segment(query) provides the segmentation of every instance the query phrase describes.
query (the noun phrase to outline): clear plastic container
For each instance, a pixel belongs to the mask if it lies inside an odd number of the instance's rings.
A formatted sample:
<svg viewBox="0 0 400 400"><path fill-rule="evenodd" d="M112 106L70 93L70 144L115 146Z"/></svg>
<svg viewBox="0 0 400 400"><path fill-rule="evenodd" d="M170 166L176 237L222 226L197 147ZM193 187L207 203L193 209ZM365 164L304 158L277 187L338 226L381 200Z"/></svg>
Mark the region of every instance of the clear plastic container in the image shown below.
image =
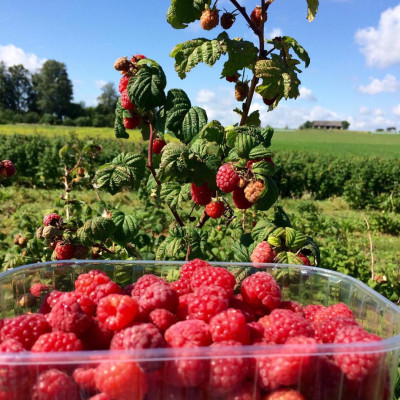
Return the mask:
<svg viewBox="0 0 400 400"><path fill-rule="evenodd" d="M226 263L213 263L213 265L225 267L242 279L250 274L264 270L274 276L281 288L283 300L294 300L304 305L313 304L331 305L340 302L347 304L353 311L358 323L371 333L379 335L383 340L378 342L350 344L318 344L312 350L306 345L279 345L212 347L129 351L103 351L60 353L0 353L0 399L20 399L10 390L2 395L1 390L6 390L7 368L21 369L20 373L34 378L50 368L56 368L70 375L79 367L95 367L102 364L105 370L113 363L121 370L119 387L112 395L111 400L221 399L243 399L238 394L238 389L247 394L246 399L257 399L276 389L276 384L269 380L270 371L288 363L300 363L304 367L294 382L292 377L282 377L280 385L300 391L305 400L388 400L393 398L400 348L400 309L359 281L339 273L314 267L269 264L257 269L250 264ZM84 261L51 262L25 266L0 274L0 317L5 318L29 312L36 312L42 300L30 296L30 287L37 281L51 285L54 290L72 291L77 276L92 269L99 269L106 272L112 280L123 286L134 282L145 273L152 273L170 280L178 279L181 262L137 261ZM374 371L361 380L349 379L335 364L335 357L346 357L349 363L362 356L365 362L374 362ZM133 365L140 365L139 378L128 377ZM218 383L217 372L225 369L227 382ZM81 391L79 399L89 399L94 393ZM124 380L128 380L131 393L127 395ZM210 370L215 371L211 379ZM68 400L75 400L69 395Z"/></svg>

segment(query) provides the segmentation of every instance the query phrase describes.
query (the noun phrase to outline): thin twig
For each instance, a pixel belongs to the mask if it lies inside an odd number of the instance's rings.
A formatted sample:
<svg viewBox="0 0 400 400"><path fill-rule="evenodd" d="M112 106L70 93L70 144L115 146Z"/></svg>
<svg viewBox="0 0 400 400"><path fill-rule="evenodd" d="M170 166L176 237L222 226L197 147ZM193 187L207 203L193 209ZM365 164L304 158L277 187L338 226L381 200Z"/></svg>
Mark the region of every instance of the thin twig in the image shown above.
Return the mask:
<svg viewBox="0 0 400 400"><path fill-rule="evenodd" d="M126 246L133 251L138 259L138 260L142 260L142 258L140 254L136 248L135 246L130 243L127 243Z"/></svg>
<svg viewBox="0 0 400 400"><path fill-rule="evenodd" d="M367 228L368 236L370 245L371 261L371 277L373 281L375 276L374 269L374 263L375 259L374 258L373 247L372 234L371 236L370 226L368 221L364 213L362 211L361 214L366 224Z"/></svg>
<svg viewBox="0 0 400 400"><path fill-rule="evenodd" d="M191 252L191 247L192 246L188 245L187 252L186 251L185 261L189 261L189 257Z"/></svg>
<svg viewBox="0 0 400 400"><path fill-rule="evenodd" d="M206 222L207 222L210 217L208 215L204 210L203 213L200 218L198 224L197 223L196 228L202 228Z"/></svg>
<svg viewBox="0 0 400 400"><path fill-rule="evenodd" d="M256 35L259 35L259 31L258 29L251 20L249 16L246 12L246 9L239 4L238 1L234 0L230 0L232 4L236 7L237 11L239 11L243 16L248 23L249 25Z"/></svg>

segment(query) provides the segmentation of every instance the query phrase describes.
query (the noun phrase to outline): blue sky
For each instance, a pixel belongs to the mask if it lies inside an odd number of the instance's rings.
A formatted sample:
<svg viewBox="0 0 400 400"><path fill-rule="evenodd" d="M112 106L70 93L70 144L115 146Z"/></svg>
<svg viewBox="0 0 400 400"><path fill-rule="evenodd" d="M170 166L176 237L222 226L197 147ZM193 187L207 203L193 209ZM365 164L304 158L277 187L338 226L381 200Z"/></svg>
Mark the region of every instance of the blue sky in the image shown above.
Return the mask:
<svg viewBox="0 0 400 400"><path fill-rule="evenodd" d="M238 105L233 96L233 85L219 79L222 61L213 68L200 66L190 72L185 80L178 79L169 53L175 44L197 37L215 38L220 32L219 28L205 33L196 22L184 30L175 30L166 23L165 16L170 1L156 0L122 2L82 0L52 1L1 0L0 17L0 59L10 65L21 63L31 70L37 69L45 59L54 59L65 63L74 86L75 101L83 101L88 105L94 105L102 84L109 81L117 83L120 75L112 69L114 60L120 56L141 53L158 61L167 73L169 88L178 87L187 91L193 103L206 108L210 119L219 119L226 125L237 121L231 109ZM267 35L280 34L294 37L310 53L311 65L300 77L302 82L301 97L294 101L281 102L277 110L268 114L260 98L256 97L254 107L260 109L263 123L278 127L297 127L306 120L329 119L349 120L353 129L370 130L400 125L400 1L389 0L320 0L320 10L314 22L310 24L306 19L306 0L275 0L270 9L266 29ZM243 37L248 40L254 39L241 17L228 32L231 37ZM242 0L242 4L250 11L258 2L253 0ZM233 9L229 0L218 0L219 8Z"/></svg>

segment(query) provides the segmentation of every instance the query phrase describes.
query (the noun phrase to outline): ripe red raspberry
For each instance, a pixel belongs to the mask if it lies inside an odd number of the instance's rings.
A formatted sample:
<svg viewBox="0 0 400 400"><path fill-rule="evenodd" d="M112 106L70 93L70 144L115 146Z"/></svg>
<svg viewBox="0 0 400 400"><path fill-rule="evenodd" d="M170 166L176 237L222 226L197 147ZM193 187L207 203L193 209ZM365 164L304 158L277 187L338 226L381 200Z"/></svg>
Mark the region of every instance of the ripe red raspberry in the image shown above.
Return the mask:
<svg viewBox="0 0 400 400"><path fill-rule="evenodd" d="M111 294L123 294L123 291L121 287L111 280L110 282L96 286L96 288L89 295L90 299L95 303L93 304L98 304L101 299Z"/></svg>
<svg viewBox="0 0 400 400"><path fill-rule="evenodd" d="M52 309L50 313L47 316L52 329L67 332L72 332L79 336L89 329L92 319L85 314L76 299L70 297L66 298L61 297L57 303Z"/></svg>
<svg viewBox="0 0 400 400"><path fill-rule="evenodd" d="M97 317L105 326L107 328L114 331L120 330L126 327L132 322L133 322L139 310L138 303L132 298L128 296L117 294L112 294L100 300L97 309Z"/></svg>
<svg viewBox="0 0 400 400"><path fill-rule="evenodd" d="M342 317L346 318L355 319L353 313L350 308L346 305L342 303L337 303L319 311L315 314L314 319L314 323L321 323L325 321L330 320L337 317Z"/></svg>
<svg viewBox="0 0 400 400"><path fill-rule="evenodd" d="M212 338L214 342L220 342L230 340L236 341L244 345L250 344L250 331L247 324L245 315L239 310L231 308L214 316L210 321L209 325Z"/></svg>
<svg viewBox="0 0 400 400"><path fill-rule="evenodd" d="M97 391L95 381L95 368L79 367L74 370L73 374L74 382L78 385L79 389L87 395L94 395Z"/></svg>
<svg viewBox="0 0 400 400"><path fill-rule="evenodd" d="M128 75L123 75L120 80L119 84L119 88L118 88L120 93L122 94L125 89L126 91L129 82L130 76Z"/></svg>
<svg viewBox="0 0 400 400"><path fill-rule="evenodd" d="M249 202L246 198L244 192L244 188L236 188L233 192L233 201L236 207L237 208L243 210L247 209L253 206L253 203Z"/></svg>
<svg viewBox="0 0 400 400"><path fill-rule="evenodd" d="M264 329L263 325L258 322L254 321L247 324L249 329L250 335L250 341L252 344L260 342L263 342L264 336Z"/></svg>
<svg viewBox="0 0 400 400"><path fill-rule="evenodd" d="M244 192L246 199L251 203L256 203L263 192L265 188L264 182L260 180L256 180L251 182L245 187Z"/></svg>
<svg viewBox="0 0 400 400"><path fill-rule="evenodd" d="M87 273L79 275L75 283L75 289L79 292L85 294L89 296L95 289L99 285L109 283L111 280L105 272L97 270L92 270Z"/></svg>
<svg viewBox="0 0 400 400"><path fill-rule="evenodd" d="M208 385L208 389L213 395L222 396L230 392L241 385L241 384L246 378L249 372L250 365L250 361L248 358L244 358L240 356L226 358L226 354L222 354L218 353L211 358L210 365L210 375ZM210 350L218 350L219 347L228 346L241 346L241 343L231 340L227 340L211 344Z"/></svg>
<svg viewBox="0 0 400 400"><path fill-rule="evenodd" d="M96 395L92 397L91 396L89 400L112 400L108 395L104 393L101 393Z"/></svg>
<svg viewBox="0 0 400 400"><path fill-rule="evenodd" d="M144 291L143 295L139 298L139 305L140 311L142 315L148 315L152 311L159 308L169 310L167 311L175 312L179 302L179 297L177 293L171 286L162 283L152 285Z"/></svg>
<svg viewBox="0 0 400 400"><path fill-rule="evenodd" d="M95 379L97 389L104 393L114 400L142 400L147 392L147 385L145 376L136 363L132 362L106 362L101 364L96 368Z"/></svg>
<svg viewBox="0 0 400 400"><path fill-rule="evenodd" d="M192 293L190 293L185 295L181 295L179 298L179 303L175 315L176 313L177 319L181 321L185 320L189 318L188 305L189 301L191 297Z"/></svg>
<svg viewBox="0 0 400 400"><path fill-rule="evenodd" d="M110 350L124 350L124 344L123 346L124 338L124 330L120 330L122 331L116 332L112 338L110 345Z"/></svg>
<svg viewBox="0 0 400 400"><path fill-rule="evenodd" d="M276 256L276 252L272 249L268 242L265 241L259 242L256 247L255 247L251 255L251 260L255 265L255 267L262 267L262 266L258 264L269 263L273 263Z"/></svg>
<svg viewBox="0 0 400 400"><path fill-rule="evenodd" d="M114 332L105 327L103 323L102 323L97 319L93 319L91 324L89 328L81 338L80 338L83 344L83 348L86 350L106 350L110 348L110 344L114 334Z"/></svg>
<svg viewBox="0 0 400 400"><path fill-rule="evenodd" d="M12 162L9 160L2 160L0 163L0 175L9 178L15 175L16 171L16 169Z"/></svg>
<svg viewBox="0 0 400 400"><path fill-rule="evenodd" d="M223 215L225 210L225 206L224 202L220 201L216 201L208 204L207 205L205 209L206 214L210 217L214 219L218 219L219 218Z"/></svg>
<svg viewBox="0 0 400 400"><path fill-rule="evenodd" d="M256 385L251 381L247 380L242 383L242 385L227 395L226 400L261 400L261 392L257 385Z"/></svg>
<svg viewBox="0 0 400 400"><path fill-rule="evenodd" d="M289 310L276 309L271 312L271 314L260 319L258 322L264 326L264 337L266 341L270 343L281 344L285 343L289 337L299 336L314 337L314 331L312 326L306 319L295 313Z"/></svg>
<svg viewBox="0 0 400 400"><path fill-rule="evenodd" d="M199 269L194 272L190 280L192 289L194 290L202 286L217 286L223 288L226 292L229 298L233 293L233 291L236 284L236 280L234 275L225 268L217 267L205 267Z"/></svg>
<svg viewBox="0 0 400 400"><path fill-rule="evenodd" d="M54 298L50 299L51 307L53 307L58 303L63 300L70 299L74 299L79 305L84 313L89 317L93 317L95 313L96 309L95 303L86 295L77 291L69 292L63 293L59 291ZM52 293L57 292L53 291ZM58 293L60 293L59 297Z"/></svg>
<svg viewBox="0 0 400 400"><path fill-rule="evenodd" d="M264 22L267 20L267 14L266 10L262 16L262 9L260 6L256 6L253 10L250 16L250 18L254 25L258 28L260 27L262 19Z"/></svg>
<svg viewBox="0 0 400 400"><path fill-rule="evenodd" d="M123 121L125 128L130 130L132 129L136 129L140 123L141 119L140 118L138 115L134 115L131 117L125 117Z"/></svg>
<svg viewBox="0 0 400 400"><path fill-rule="evenodd" d="M48 291L50 287L48 285L39 283L34 283L30 288L30 293L34 295L36 297L40 297L42 293L42 292L46 292Z"/></svg>
<svg viewBox="0 0 400 400"><path fill-rule="evenodd" d="M196 288L188 300L188 316L192 319L197 319L209 322L212 317L228 308L228 296L225 290L217 286L201 286L203 287Z"/></svg>
<svg viewBox="0 0 400 400"><path fill-rule="evenodd" d="M347 326L357 326L357 323L353 318L337 317L332 319L328 319L320 323L314 324L315 336L316 340L323 343L333 343L337 332L341 328Z"/></svg>
<svg viewBox="0 0 400 400"><path fill-rule="evenodd" d="M58 352L81 351L83 347L81 342L74 333L68 333L60 331L55 331L41 335L32 347L31 352Z"/></svg>
<svg viewBox="0 0 400 400"><path fill-rule="evenodd" d="M72 243L67 243L57 242L55 249L57 259L60 260L68 260L72 258L74 254L75 247Z"/></svg>
<svg viewBox="0 0 400 400"><path fill-rule="evenodd" d="M301 393L296 390L292 389L279 389L267 395L264 399L265 400L306 400Z"/></svg>
<svg viewBox="0 0 400 400"><path fill-rule="evenodd" d="M50 292L46 300L46 301L51 308L57 303L60 297L66 293L56 290L54 290Z"/></svg>
<svg viewBox="0 0 400 400"><path fill-rule="evenodd" d="M146 274L139 278L135 284L134 285L131 295L135 298L139 299L143 294L147 288L154 284L164 284L168 285L168 283L162 278L152 274Z"/></svg>
<svg viewBox="0 0 400 400"><path fill-rule="evenodd" d="M186 294L193 292L192 291L190 284L190 280L188 279L177 279L179 280L170 283L170 286L177 292L179 296Z"/></svg>
<svg viewBox="0 0 400 400"><path fill-rule="evenodd" d="M222 165L219 169L216 176L216 181L218 188L222 191L226 193L231 193L237 186L239 182L240 178L238 174L234 170L231 164L226 163Z"/></svg>
<svg viewBox="0 0 400 400"><path fill-rule="evenodd" d="M56 226L59 222L61 220L61 216L55 213L51 213L53 214L48 214L43 218L43 222L44 226Z"/></svg>
<svg viewBox="0 0 400 400"><path fill-rule="evenodd" d="M162 150L166 145L166 143L164 140L160 139L157 139L153 141L152 146L152 150L153 154L160 154Z"/></svg>
<svg viewBox="0 0 400 400"><path fill-rule="evenodd" d="M235 83L239 81L238 80L240 76L237 74L230 76L226 76L226 79L227 81L233 83L231 82Z"/></svg>
<svg viewBox="0 0 400 400"><path fill-rule="evenodd" d="M164 333L169 327L178 322L177 318L174 314L167 310L163 309L155 309L150 313L148 318L150 322L156 326L162 334L163 333Z"/></svg>
<svg viewBox="0 0 400 400"><path fill-rule="evenodd" d="M289 310L304 317L303 307L298 302L294 301L282 301L281 304L279 308Z"/></svg>
<svg viewBox="0 0 400 400"><path fill-rule="evenodd" d="M298 253L297 256L302 260L302 264L307 266L311 266L311 262L310 262L309 258L301 253Z"/></svg>
<svg viewBox="0 0 400 400"><path fill-rule="evenodd" d="M256 362L255 372L257 376L256 379L259 387L263 390L268 392L276 389L280 386L278 382L275 381L273 373L274 357L257 357Z"/></svg>
<svg viewBox="0 0 400 400"><path fill-rule="evenodd" d="M28 366L19 365L11 366L13 365L2 364L4 365L0 365L0 400L23 400L29 398L30 381L29 374ZM25 350L21 343L13 339L8 339L0 344L0 353L17 353L24 352Z"/></svg>
<svg viewBox="0 0 400 400"><path fill-rule="evenodd" d="M121 105L124 109L129 110L133 110L136 108L134 104L131 101L128 95L127 90L126 88L121 94Z"/></svg>
<svg viewBox="0 0 400 400"><path fill-rule="evenodd" d="M219 23L219 15L218 10L214 9L207 9L202 12L200 19L200 21L201 27L205 30L209 31L216 27Z"/></svg>
<svg viewBox="0 0 400 400"><path fill-rule="evenodd" d="M169 347L190 347L207 346L211 344L212 342L210 331L208 324L203 321L192 319L194 320L189 320L178 322L166 330L165 335L165 339Z"/></svg>
<svg viewBox="0 0 400 400"><path fill-rule="evenodd" d="M314 322L315 315L320 311L325 309L327 307L325 307L321 305L316 305L310 304L312 305L307 305L307 306L303 308L304 317L309 321L312 322Z"/></svg>
<svg viewBox="0 0 400 400"><path fill-rule="evenodd" d="M147 57L141 54L137 54L133 56L132 55L131 61L133 62L137 62L143 59L146 59Z"/></svg>
<svg viewBox="0 0 400 400"><path fill-rule="evenodd" d="M258 273L251 275L243 280L241 288L241 293L243 297L243 301L253 307L253 308L260 309L267 311L271 311L279 306L281 302L281 292L277 283L273 277L266 272L258 272Z"/></svg>
<svg viewBox="0 0 400 400"><path fill-rule="evenodd" d="M66 399L71 400L79 400L80 398L78 388L73 379L63 372L57 369L53 369L46 371L40 375L36 383L33 387L33 399L48 400L62 400Z"/></svg>
<svg viewBox="0 0 400 400"><path fill-rule="evenodd" d="M40 314L26 314L5 320L3 328L1 330L1 340L4 341L8 339L14 339L21 343L26 350L30 350L38 338L43 334L50 332L51 328L44 315Z"/></svg>
<svg viewBox="0 0 400 400"><path fill-rule="evenodd" d="M334 354L334 360L344 374L351 380L361 381L363 379L375 370L379 368L379 365L384 358L384 352L365 352L365 349L360 348L360 352L354 353ZM349 343L361 343L378 342L382 340L379 336L364 331L361 327L355 326L345 326L337 331L334 343L348 344Z"/></svg>
<svg viewBox="0 0 400 400"><path fill-rule="evenodd" d="M246 318L247 322L251 322L255 321L264 315L264 313L254 309L249 305L243 301L243 298L241 294L237 294L232 296L229 300L229 307L232 308L238 309L242 311Z"/></svg>
<svg viewBox="0 0 400 400"><path fill-rule="evenodd" d="M180 272L180 278L190 280L195 270L206 267L211 267L211 265L207 262L200 259L196 258L182 265Z"/></svg>
<svg viewBox="0 0 400 400"><path fill-rule="evenodd" d="M196 204L205 206L206 205L210 202L214 194L214 192L208 188L208 184L206 183L205 182L202 186L198 186L194 183L192 183L191 186L191 195L192 199Z"/></svg>

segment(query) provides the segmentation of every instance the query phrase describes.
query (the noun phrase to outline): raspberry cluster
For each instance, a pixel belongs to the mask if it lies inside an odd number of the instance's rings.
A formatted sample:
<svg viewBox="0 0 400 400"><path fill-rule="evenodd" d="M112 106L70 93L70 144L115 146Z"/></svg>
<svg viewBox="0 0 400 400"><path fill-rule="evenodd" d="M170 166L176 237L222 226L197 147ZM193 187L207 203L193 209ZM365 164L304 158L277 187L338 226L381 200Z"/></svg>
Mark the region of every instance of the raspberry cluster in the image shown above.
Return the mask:
<svg viewBox="0 0 400 400"><path fill-rule="evenodd" d="M248 276L238 285L233 274L225 268L215 267L198 258L183 265L178 281L169 282L153 274L144 275L134 283L123 288L113 282L107 274L97 269L80 275L75 282L75 291L65 293L54 290L44 298L40 313L23 315L0 320L0 353L38 353L109 349L122 352L110 359L94 358L92 363L76 365L0 365L0 399L138 400L149 399L183 398L254 399L276 400L289 399L386 399L388 381L382 351L354 352L350 354L318 352L318 343L342 344L375 342L378 347L380 338L365 331L356 321L351 308L341 303L328 306L316 305L303 306L297 302L289 300L283 301L280 287L272 275L263 270ZM177 352L177 357L155 357L154 349L168 348ZM148 356L139 356L136 363L125 351L151 350ZM366 397L367 388L374 388L374 397ZM257 346L257 352L245 349L241 346ZM194 348L203 348L204 353L193 353ZM271 351L271 346L276 346L276 351ZM268 352L261 348L268 345Z"/></svg>

